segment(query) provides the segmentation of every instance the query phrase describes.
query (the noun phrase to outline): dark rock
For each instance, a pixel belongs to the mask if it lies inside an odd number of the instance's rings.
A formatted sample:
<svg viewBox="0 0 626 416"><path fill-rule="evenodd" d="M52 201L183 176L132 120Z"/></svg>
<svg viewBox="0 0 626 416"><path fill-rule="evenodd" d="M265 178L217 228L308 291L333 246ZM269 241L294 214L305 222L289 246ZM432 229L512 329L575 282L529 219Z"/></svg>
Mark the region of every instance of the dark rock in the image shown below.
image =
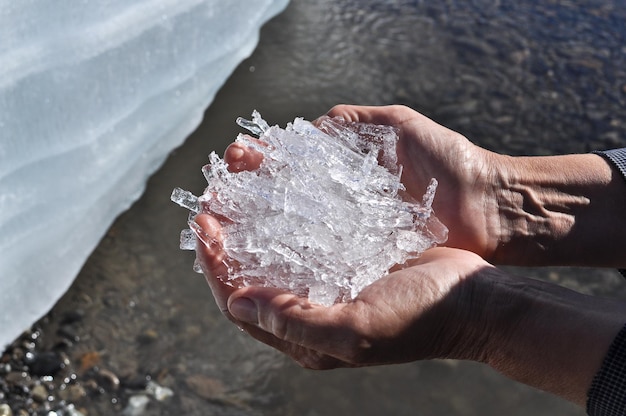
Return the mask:
<svg viewBox="0 0 626 416"><path fill-rule="evenodd" d="M158 339L159 335L156 331L152 329L148 329L143 332L137 336L137 342L141 345L145 345L150 344L154 342Z"/></svg>
<svg viewBox="0 0 626 416"><path fill-rule="evenodd" d="M81 341L79 336L73 328L69 325L62 325L62 326L58 328L57 333L59 336L74 343Z"/></svg>
<svg viewBox="0 0 626 416"><path fill-rule="evenodd" d="M55 352L43 352L39 353L32 353L32 358L26 361L31 373L36 376L54 376L66 366L61 356Z"/></svg>
<svg viewBox="0 0 626 416"><path fill-rule="evenodd" d="M126 389L132 390L141 391L145 390L148 384L149 379L145 377L131 377L120 380L121 386Z"/></svg>
<svg viewBox="0 0 626 416"><path fill-rule="evenodd" d="M78 309L75 310L69 311L65 313L60 322L61 325L67 325L75 323L80 321L84 318L85 314L84 310Z"/></svg>

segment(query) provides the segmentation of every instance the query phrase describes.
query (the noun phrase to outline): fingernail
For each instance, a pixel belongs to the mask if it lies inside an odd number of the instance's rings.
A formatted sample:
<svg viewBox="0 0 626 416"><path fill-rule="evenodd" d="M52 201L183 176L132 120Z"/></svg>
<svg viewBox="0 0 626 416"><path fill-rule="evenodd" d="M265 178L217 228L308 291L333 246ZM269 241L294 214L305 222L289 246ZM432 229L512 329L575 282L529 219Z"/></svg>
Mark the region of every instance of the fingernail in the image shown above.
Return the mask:
<svg viewBox="0 0 626 416"><path fill-rule="evenodd" d="M232 160L239 160L243 158L244 154L244 150L239 147L237 147L233 146L230 150L229 148L229 155Z"/></svg>
<svg viewBox="0 0 626 416"><path fill-rule="evenodd" d="M258 324L258 314L256 304L251 300L247 298L236 298L229 306L229 311L234 318L241 321L254 324Z"/></svg>

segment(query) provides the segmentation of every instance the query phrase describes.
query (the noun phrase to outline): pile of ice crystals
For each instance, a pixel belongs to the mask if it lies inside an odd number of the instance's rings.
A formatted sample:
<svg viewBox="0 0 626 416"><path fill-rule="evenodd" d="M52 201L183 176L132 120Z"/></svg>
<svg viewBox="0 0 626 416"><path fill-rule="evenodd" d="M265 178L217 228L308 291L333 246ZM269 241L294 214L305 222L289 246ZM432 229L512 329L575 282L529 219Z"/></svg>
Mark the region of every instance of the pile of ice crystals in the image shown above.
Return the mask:
<svg viewBox="0 0 626 416"><path fill-rule="evenodd" d="M388 273L389 269L419 255L427 249L446 240L448 229L434 217L431 206L438 182L432 179L421 202L411 199L400 181L401 169L397 162L396 149L397 135L394 127L348 122L340 118L325 118L316 126L298 117L284 129L277 126L270 127L255 110L252 121L237 119L238 124L259 136L260 141L241 134L236 140L263 154L263 161L258 169L252 171L230 172L226 163L213 152L209 158L211 162L202 169L209 185L199 198L177 187L172 194L173 201L191 210L190 229L181 232L181 249L194 249L198 228L193 219L196 212L209 213L223 220L223 246L228 274L219 278L236 287L253 285L277 287L308 297L313 302L327 305L352 299L365 287Z"/></svg>

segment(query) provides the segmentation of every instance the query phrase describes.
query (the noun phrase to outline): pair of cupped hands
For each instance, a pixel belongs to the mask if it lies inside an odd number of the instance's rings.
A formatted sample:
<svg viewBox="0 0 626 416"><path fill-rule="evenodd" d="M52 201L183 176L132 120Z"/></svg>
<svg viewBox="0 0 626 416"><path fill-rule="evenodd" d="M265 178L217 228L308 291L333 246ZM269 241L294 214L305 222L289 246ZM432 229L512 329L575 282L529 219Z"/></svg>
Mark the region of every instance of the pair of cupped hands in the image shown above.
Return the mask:
<svg viewBox="0 0 626 416"><path fill-rule="evenodd" d="M404 106L371 107L340 105L326 115L351 121L395 126L398 130L397 157L403 167L401 180L410 194L419 201L432 177L440 182L433 205L436 216L450 229L446 246L429 249L405 268L395 270L362 290L354 300L325 307L278 289L256 287L232 288L217 277L226 275L220 221L204 213L196 217L201 239L209 244L197 243L197 258L221 310L234 323L255 338L285 353L305 368L322 369L396 363L435 358L465 359L483 362L511 378L582 405L609 348L626 321L626 303L613 299L584 295L561 286L505 272L491 264L530 266L559 265L626 268L626 215L626 184L621 174L601 156L594 154L518 157L498 154L478 147L461 135ZM262 164L262 154L235 142L227 148L224 158L232 171L254 170Z"/></svg>
<svg viewBox="0 0 626 416"><path fill-rule="evenodd" d="M219 307L228 318L253 337L283 352L306 368L322 369L405 362L422 359L447 357L480 360L484 352L473 344L485 335L478 333L476 322L481 320L481 306L472 304L473 279L480 274L498 274L498 270L483 259L494 259L508 254L498 252L501 232L497 201L496 176L505 166L499 166L499 156L474 145L462 136L403 106L371 107L341 105L333 108L327 115L331 117L340 116L348 121L392 125L399 129L397 153L399 163L403 166L402 181L411 195L419 201L432 177L438 178L439 186L434 204L435 214L450 230L446 247L433 248L411 262L409 267L393 272L364 289L353 301L326 307L310 303L307 299L274 288L248 287L237 289L225 284L217 277L226 273L220 244L197 244L197 257ZM224 157L231 171L254 170L261 163L262 155L238 143L233 143L227 148ZM209 239L218 242L222 239L220 222L210 215L202 214L195 219ZM468 334L469 326L476 335Z"/></svg>

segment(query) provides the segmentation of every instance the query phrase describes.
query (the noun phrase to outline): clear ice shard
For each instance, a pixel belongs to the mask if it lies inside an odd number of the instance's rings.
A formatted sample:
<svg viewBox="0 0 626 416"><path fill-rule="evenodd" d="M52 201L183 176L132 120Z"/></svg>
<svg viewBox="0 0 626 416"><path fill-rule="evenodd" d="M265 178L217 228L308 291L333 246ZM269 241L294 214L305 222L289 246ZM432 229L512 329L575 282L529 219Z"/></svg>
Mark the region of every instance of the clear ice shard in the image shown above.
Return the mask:
<svg viewBox="0 0 626 416"><path fill-rule="evenodd" d="M171 198L172 201L178 204L182 207L186 208L193 212L198 213L200 209L198 202L198 198L190 192L179 188L175 188L172 193Z"/></svg>
<svg viewBox="0 0 626 416"><path fill-rule="evenodd" d="M252 52L257 43L260 26L287 6L287 0L99 0L59 3L42 0L0 1L0 195L0 303L4 310L0 317L0 351L50 309L71 284L89 255L118 215L140 196L148 178L197 126L217 91L240 62Z"/></svg>
<svg viewBox="0 0 626 416"><path fill-rule="evenodd" d="M385 275L394 266L401 265L447 239L447 228L433 215L432 204L438 183L433 177L420 203L409 196L400 180L402 169L397 160L396 147L398 137L394 127L347 122L340 118L323 118L317 126L300 118L283 128L268 125L255 110L252 121L239 118L236 122L260 138L254 140L242 134L236 140L263 154L263 160L259 168L253 171L230 172L226 163L214 153L209 156L210 163L202 169L209 185L198 199L183 191L176 189L171 199L195 212L209 213L223 220L223 247L228 274L219 277L226 283L237 287L255 285L281 288L309 298L312 302L327 305L352 299L365 287ZM192 213L189 223L192 231L205 244L212 244L194 222ZM191 234L184 231L181 237L181 248L192 248Z"/></svg>

